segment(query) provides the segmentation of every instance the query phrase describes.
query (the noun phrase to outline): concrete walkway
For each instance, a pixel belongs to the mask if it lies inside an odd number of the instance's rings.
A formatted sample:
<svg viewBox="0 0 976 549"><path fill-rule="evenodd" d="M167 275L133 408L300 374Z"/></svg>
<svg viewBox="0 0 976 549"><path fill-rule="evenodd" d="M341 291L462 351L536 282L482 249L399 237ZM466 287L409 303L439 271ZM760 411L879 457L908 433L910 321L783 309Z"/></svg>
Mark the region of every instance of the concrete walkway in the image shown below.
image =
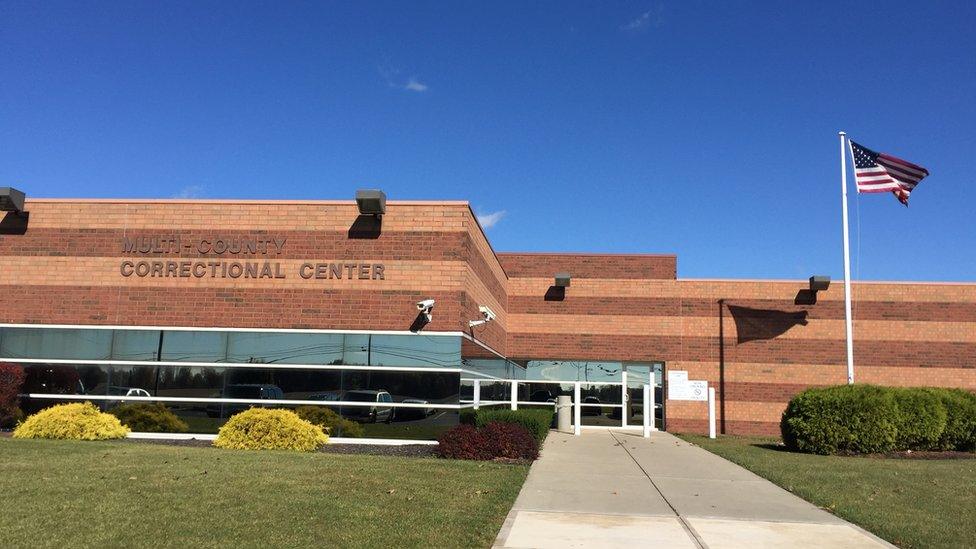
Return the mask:
<svg viewBox="0 0 976 549"><path fill-rule="evenodd" d="M861 529L822 510L729 461L665 433L653 433L651 439L643 439L637 431L592 430L579 437L554 432L547 438L540 459L532 466L527 479L496 540L496 547L516 548L615 547L739 548L770 547L878 548L892 546Z"/></svg>

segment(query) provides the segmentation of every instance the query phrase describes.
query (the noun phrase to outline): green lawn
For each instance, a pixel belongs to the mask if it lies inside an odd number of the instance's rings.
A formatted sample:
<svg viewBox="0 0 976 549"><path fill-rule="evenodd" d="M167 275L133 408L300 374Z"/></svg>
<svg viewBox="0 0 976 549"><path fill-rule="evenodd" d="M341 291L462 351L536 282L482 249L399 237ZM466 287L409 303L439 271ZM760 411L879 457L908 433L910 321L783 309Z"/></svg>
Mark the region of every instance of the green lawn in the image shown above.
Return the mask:
<svg viewBox="0 0 976 549"><path fill-rule="evenodd" d="M790 452L769 446L779 443L778 439L771 439L725 436L712 440L702 436L682 435L683 438L744 467L793 492L799 496L852 522L901 547L976 547L976 459L930 460L883 459L864 457L822 456Z"/></svg>
<svg viewBox="0 0 976 549"><path fill-rule="evenodd" d="M0 540L4 547L144 546L163 547L369 546L488 547L492 543L527 474L528 466L418 458L312 453L234 451L125 442L90 442L0 439Z"/></svg>

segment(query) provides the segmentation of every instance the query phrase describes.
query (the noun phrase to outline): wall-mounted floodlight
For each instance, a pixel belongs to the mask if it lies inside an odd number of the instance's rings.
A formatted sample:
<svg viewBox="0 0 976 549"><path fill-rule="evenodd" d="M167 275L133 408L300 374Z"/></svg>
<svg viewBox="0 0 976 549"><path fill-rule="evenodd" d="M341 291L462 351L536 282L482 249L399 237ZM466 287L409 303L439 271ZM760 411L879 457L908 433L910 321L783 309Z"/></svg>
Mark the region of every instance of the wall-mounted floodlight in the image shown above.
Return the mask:
<svg viewBox="0 0 976 549"><path fill-rule="evenodd" d="M356 191L356 200L359 211L361 215L365 215L380 216L386 213L386 196L383 191L374 189L364 189Z"/></svg>
<svg viewBox="0 0 976 549"><path fill-rule="evenodd" d="M555 278L554 286L558 287L563 288L569 287L571 283L571 277L569 273L562 272L564 273L556 273Z"/></svg>
<svg viewBox="0 0 976 549"><path fill-rule="evenodd" d="M6 211L18 213L22 213L24 210L25 195L22 191L9 187L0 187L0 211Z"/></svg>
<svg viewBox="0 0 976 549"><path fill-rule="evenodd" d="M829 288L830 282L830 277L825 275L816 275L810 277L809 282L809 286L810 290L814 292L825 291Z"/></svg>

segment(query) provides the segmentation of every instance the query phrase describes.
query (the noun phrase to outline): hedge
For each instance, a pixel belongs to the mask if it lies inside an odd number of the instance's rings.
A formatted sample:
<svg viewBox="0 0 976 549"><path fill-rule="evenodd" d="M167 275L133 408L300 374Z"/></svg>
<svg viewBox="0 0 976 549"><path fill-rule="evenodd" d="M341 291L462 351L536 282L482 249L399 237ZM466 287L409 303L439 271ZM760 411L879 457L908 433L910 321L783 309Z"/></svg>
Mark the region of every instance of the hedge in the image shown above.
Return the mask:
<svg viewBox="0 0 976 549"><path fill-rule="evenodd" d="M90 402L56 405L42 410L30 416L17 427L13 433L13 438L44 439L102 440L125 438L129 431L115 416L102 412Z"/></svg>
<svg viewBox="0 0 976 549"><path fill-rule="evenodd" d="M136 403L132 404L123 404L112 409L108 412L117 417L122 424L137 432L184 433L189 430L188 424L171 411L163 403Z"/></svg>
<svg viewBox="0 0 976 549"><path fill-rule="evenodd" d="M353 438L359 438L364 436L364 431L362 425L354 421L343 418L337 412L324 406L316 406L308 405L295 408L295 413L302 419L320 427L330 436Z"/></svg>
<svg viewBox="0 0 976 549"><path fill-rule="evenodd" d="M856 454L911 450L972 450L976 440L976 395L960 390L928 388L894 388L859 384L809 389L798 394L789 402L781 420L781 431L785 445L793 450L821 454Z"/></svg>
<svg viewBox="0 0 976 549"><path fill-rule="evenodd" d="M453 459L482 460L504 459L525 460L535 460L538 456L538 443L531 433L523 426L509 422L493 421L480 428L467 424L460 424L443 433L438 440L437 452L441 457Z"/></svg>
<svg viewBox="0 0 976 549"><path fill-rule="evenodd" d="M289 410L280 409L251 408L232 417L220 429L213 445L217 448L255 450L292 450L309 452L314 451L328 442L328 438L320 427L301 419L296 413Z"/></svg>
<svg viewBox="0 0 976 549"><path fill-rule="evenodd" d="M553 421L554 411L549 408L527 408L518 410L502 409L479 409L474 416L474 422L477 427L481 428L492 422L514 423L523 427L540 443L547 437Z"/></svg>
<svg viewBox="0 0 976 549"><path fill-rule="evenodd" d="M900 388L891 389L895 396L897 406L899 410L897 426L896 448L903 450L939 450L939 442L946 427L948 411L941 400L934 392L925 390Z"/></svg>
<svg viewBox="0 0 976 549"><path fill-rule="evenodd" d="M939 440L938 447L942 450L976 451L976 395L961 389L928 389L931 393L935 394L941 401L947 412L946 426Z"/></svg>

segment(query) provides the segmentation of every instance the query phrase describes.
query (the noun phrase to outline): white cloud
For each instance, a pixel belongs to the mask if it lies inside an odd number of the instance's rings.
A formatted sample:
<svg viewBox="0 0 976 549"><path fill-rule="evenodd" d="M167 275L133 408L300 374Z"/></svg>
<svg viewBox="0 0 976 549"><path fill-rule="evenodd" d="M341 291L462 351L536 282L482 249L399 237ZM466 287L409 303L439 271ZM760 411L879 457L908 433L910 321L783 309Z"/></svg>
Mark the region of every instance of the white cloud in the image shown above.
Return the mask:
<svg viewBox="0 0 976 549"><path fill-rule="evenodd" d="M663 4L659 3L652 8L642 13L636 18L621 26L621 29L627 31L635 31L643 29L649 25L660 26L662 20L661 18L661 14L663 10Z"/></svg>
<svg viewBox="0 0 976 549"><path fill-rule="evenodd" d="M172 198L181 199L187 199L200 198L204 193L204 187L197 185L191 185L183 187L178 193L172 195Z"/></svg>
<svg viewBox="0 0 976 549"><path fill-rule="evenodd" d="M489 229L496 225L506 214L505 209L491 213L481 214L476 215L478 221L485 230Z"/></svg>
<svg viewBox="0 0 976 549"><path fill-rule="evenodd" d="M380 75L386 82L389 87L419 93L426 92L429 88L428 84L421 82L415 75L404 81L400 75L401 71L399 69L380 65L377 69Z"/></svg>
<svg viewBox="0 0 976 549"><path fill-rule="evenodd" d="M411 77L407 83L403 87L405 90L417 92L424 92L428 90L428 86L418 81L415 77Z"/></svg>

